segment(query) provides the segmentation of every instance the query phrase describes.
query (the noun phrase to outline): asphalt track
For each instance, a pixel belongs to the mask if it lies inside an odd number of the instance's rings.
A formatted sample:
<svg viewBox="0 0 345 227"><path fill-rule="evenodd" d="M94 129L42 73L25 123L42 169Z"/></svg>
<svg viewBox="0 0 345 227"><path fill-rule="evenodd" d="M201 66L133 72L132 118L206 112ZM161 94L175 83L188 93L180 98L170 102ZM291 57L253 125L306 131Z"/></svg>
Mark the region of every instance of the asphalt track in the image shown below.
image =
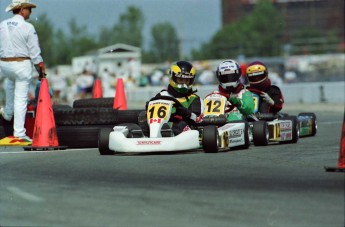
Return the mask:
<svg viewBox="0 0 345 227"><path fill-rule="evenodd" d="M271 145L264 147L251 146L248 150L241 150L210 154L199 152L160 154L100 156L97 149L69 149L62 151L47 151L41 152L25 151L20 147L0 147L0 226L158 226L257 226L340 227L344 227L344 173L332 173L324 171L324 166L337 166L343 117L343 112L333 110L326 112L321 109L315 112L318 118L318 132L316 136L299 139L298 144Z"/></svg>

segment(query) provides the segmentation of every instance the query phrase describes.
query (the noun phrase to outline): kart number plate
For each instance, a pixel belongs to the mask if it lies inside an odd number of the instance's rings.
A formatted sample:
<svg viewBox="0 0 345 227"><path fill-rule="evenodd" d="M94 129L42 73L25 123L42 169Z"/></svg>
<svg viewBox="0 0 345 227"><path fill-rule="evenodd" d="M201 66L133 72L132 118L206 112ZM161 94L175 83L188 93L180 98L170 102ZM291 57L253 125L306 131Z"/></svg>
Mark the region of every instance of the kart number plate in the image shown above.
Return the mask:
<svg viewBox="0 0 345 227"><path fill-rule="evenodd" d="M219 95L210 95L204 99L204 107L205 105L204 114L205 116L210 115L214 115L218 116L225 113L225 105L227 100L226 97Z"/></svg>
<svg viewBox="0 0 345 227"><path fill-rule="evenodd" d="M147 118L148 120L153 119L162 119L167 120L168 117L171 110L171 106L172 106L170 102L159 101L157 102L151 102L148 107L147 114Z"/></svg>

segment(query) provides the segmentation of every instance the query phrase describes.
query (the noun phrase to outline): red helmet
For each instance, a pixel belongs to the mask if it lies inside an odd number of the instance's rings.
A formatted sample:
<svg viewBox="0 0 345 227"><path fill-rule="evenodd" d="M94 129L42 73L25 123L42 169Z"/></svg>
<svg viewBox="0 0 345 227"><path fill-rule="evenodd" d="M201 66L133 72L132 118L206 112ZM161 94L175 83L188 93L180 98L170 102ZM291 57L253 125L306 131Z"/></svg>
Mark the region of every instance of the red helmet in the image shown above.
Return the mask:
<svg viewBox="0 0 345 227"><path fill-rule="evenodd" d="M251 63L247 66L246 73L247 80L251 88L254 88L260 90L264 90L268 87L270 86L270 82L268 78L268 71L266 65L259 61L255 61Z"/></svg>

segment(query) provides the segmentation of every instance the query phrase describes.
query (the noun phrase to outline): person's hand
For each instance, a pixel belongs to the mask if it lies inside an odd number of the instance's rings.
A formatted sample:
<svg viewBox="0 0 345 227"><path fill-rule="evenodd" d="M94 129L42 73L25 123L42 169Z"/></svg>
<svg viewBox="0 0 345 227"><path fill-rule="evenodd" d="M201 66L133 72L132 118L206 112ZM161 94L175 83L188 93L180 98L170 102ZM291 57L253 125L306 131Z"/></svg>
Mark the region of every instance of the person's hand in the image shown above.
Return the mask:
<svg viewBox="0 0 345 227"><path fill-rule="evenodd" d="M176 112L177 114L182 116L183 119L187 119L191 117L192 111L190 111L190 110L186 108L181 105L180 107L180 105L176 107Z"/></svg>
<svg viewBox="0 0 345 227"><path fill-rule="evenodd" d="M263 92L259 95L263 98L263 100L269 104L271 106L275 105L274 104L274 101L267 93Z"/></svg>
<svg viewBox="0 0 345 227"><path fill-rule="evenodd" d="M240 107L242 105L242 101L237 97L235 96L231 96L229 100L231 104L237 106L235 107Z"/></svg>
<svg viewBox="0 0 345 227"><path fill-rule="evenodd" d="M37 71L39 74L39 79L42 79L46 77L45 68L44 62L40 62L40 63L35 65L35 67Z"/></svg>
<svg viewBox="0 0 345 227"><path fill-rule="evenodd" d="M225 112L227 112L231 109L232 105L230 101L226 101L225 108Z"/></svg>

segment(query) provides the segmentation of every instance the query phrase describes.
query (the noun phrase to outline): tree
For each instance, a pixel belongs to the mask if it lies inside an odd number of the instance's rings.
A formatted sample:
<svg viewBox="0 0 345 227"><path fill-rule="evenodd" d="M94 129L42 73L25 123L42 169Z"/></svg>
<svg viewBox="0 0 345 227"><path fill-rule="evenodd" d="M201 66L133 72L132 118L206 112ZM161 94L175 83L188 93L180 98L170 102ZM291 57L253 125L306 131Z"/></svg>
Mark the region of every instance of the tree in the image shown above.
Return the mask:
<svg viewBox="0 0 345 227"><path fill-rule="evenodd" d="M69 31L70 29L69 36L63 33L65 32L58 30L55 36L55 44L56 48L54 48L56 51L55 59L57 64L70 64L73 57L78 56L84 55L86 52L97 49L99 47L94 37L90 35L87 31L87 26L81 26L77 25L76 20L73 18L69 23Z"/></svg>
<svg viewBox="0 0 345 227"><path fill-rule="evenodd" d="M54 32L52 24L48 19L46 14L43 14L38 16L37 20L33 21L29 21L35 26L36 31L38 35L40 46L42 52L42 56L47 66L52 65L54 62L53 58L54 52L53 44Z"/></svg>
<svg viewBox="0 0 345 227"><path fill-rule="evenodd" d="M118 42L127 44L139 47L142 47L143 39L142 33L142 29L144 24L144 17L142 12L140 9L133 6L129 6L126 13L120 15L120 19L118 24L114 25L113 29L113 33L106 30L102 31L107 35L112 35L112 42L114 43L118 43ZM103 37L104 39L104 35L103 33Z"/></svg>
<svg viewBox="0 0 345 227"><path fill-rule="evenodd" d="M150 47L151 60L158 62L169 61L175 60L179 58L179 40L175 29L171 23L167 22L163 23L155 24L151 29L152 41Z"/></svg>
<svg viewBox="0 0 345 227"><path fill-rule="evenodd" d="M261 0L255 7L252 14L243 18L237 22L227 25L222 28L213 36L209 42L202 45L200 50L192 50L192 56L199 59L230 58L234 58L241 54L249 57L254 56L271 56L280 55L281 49L280 49L282 41L281 36L283 29L283 19L278 12L272 5L271 1L265 0Z"/></svg>
<svg viewBox="0 0 345 227"><path fill-rule="evenodd" d="M284 25L283 18L279 13L274 7L271 1L265 0L261 0L257 5L252 13L249 17L248 22L248 28L251 29L246 31L247 42L248 44L246 52L251 56L276 56L281 54L282 36Z"/></svg>

